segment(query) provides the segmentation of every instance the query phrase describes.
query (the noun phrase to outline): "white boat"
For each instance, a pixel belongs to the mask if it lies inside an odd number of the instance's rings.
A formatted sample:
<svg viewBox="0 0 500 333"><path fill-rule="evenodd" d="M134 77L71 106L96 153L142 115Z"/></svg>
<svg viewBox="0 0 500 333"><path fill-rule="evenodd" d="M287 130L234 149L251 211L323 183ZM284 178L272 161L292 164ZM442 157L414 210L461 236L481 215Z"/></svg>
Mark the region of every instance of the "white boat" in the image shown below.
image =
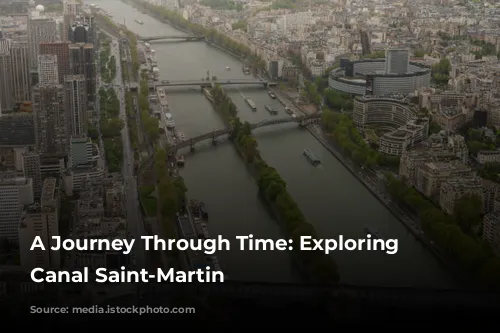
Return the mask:
<svg viewBox="0 0 500 333"><path fill-rule="evenodd" d="M153 75L156 81L159 78L160 72L159 68L157 66L153 66L152 69Z"/></svg>
<svg viewBox="0 0 500 333"><path fill-rule="evenodd" d="M168 101L166 93L164 89L162 88L157 88L157 93L160 103L160 105L164 107L168 107Z"/></svg>
<svg viewBox="0 0 500 333"><path fill-rule="evenodd" d="M166 123L166 127L169 129L174 129L175 127L175 121L171 113L165 113Z"/></svg>
<svg viewBox="0 0 500 333"><path fill-rule="evenodd" d="M230 67L226 66L225 69L226 71L230 71L232 69Z"/></svg>

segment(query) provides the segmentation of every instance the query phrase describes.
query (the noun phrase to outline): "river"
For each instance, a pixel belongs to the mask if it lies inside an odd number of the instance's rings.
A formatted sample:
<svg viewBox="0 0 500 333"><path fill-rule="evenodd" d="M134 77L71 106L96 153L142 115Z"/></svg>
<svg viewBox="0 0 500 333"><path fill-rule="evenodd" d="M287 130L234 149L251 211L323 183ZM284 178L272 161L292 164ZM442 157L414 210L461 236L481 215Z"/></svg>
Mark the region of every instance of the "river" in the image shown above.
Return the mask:
<svg viewBox="0 0 500 333"><path fill-rule="evenodd" d="M296 200L309 222L314 225L320 237L330 238L342 235L348 238L365 238L364 225L377 229L387 238L398 238L400 251L395 255L387 255L380 252L337 252L332 255L339 266L342 282L355 285L406 286L448 288L457 287L456 281L428 250L420 244L390 212L347 170L317 141L305 130L298 129L296 124L286 124L257 129L255 133L263 158L278 170L287 183L290 192ZM196 153L186 152L186 165L182 173L188 188L189 197L204 201L210 215L209 229L212 235L220 234L230 239L237 235L246 235L252 233L255 237L272 238L276 239L282 236L281 231L257 195L257 185L231 144L223 141L214 147L208 141L197 145ZM215 75L221 80L249 78L243 74L238 60L202 42L151 42L151 46L156 52L161 80L190 80ZM219 253L222 268L230 279L281 282L298 282L299 277L289 254L284 252L256 252L232 251ZM187 138L223 127L222 121L197 87L189 88L168 88L169 101L178 130L184 132ZM115 20L121 23L125 22L128 28L141 36L178 35L183 33L140 12L119 0L95 0L94 3L113 15ZM264 109L264 105L271 105L280 111L278 117L287 115L277 101L271 99L264 88L233 86L227 90L238 108L240 119L255 122L272 117ZM314 169L302 155L303 148L309 148L321 159L322 165ZM244 97L250 97L257 105L258 111L253 113L244 101ZM143 25L136 23L135 19L143 21Z"/></svg>

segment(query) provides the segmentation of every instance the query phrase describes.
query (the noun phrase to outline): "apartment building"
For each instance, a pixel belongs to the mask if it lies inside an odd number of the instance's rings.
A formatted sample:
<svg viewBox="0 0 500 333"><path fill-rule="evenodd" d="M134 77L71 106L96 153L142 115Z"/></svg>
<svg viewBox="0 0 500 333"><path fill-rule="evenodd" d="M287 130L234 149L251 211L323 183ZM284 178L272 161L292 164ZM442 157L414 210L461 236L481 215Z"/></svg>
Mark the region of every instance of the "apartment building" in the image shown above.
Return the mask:
<svg viewBox="0 0 500 333"><path fill-rule="evenodd" d="M500 188L499 184L490 180L482 179L483 197L483 206L482 213L485 214L496 210L495 207L497 199L498 201L499 196L498 196Z"/></svg>
<svg viewBox="0 0 500 333"><path fill-rule="evenodd" d="M64 90L64 104L68 142L71 137L80 137L87 134L87 99L85 79L84 75L73 75L65 77Z"/></svg>
<svg viewBox="0 0 500 333"><path fill-rule="evenodd" d="M64 79L66 75L70 75L69 52L69 42L53 42L49 43L40 43L40 50L39 54L42 55L48 54L55 55L57 59L58 79L59 84L64 84Z"/></svg>
<svg viewBox="0 0 500 333"><path fill-rule="evenodd" d="M471 177L475 176L475 172L468 166L458 161L452 161L448 162L428 162L424 163L418 168L416 177L415 188L425 196L432 199L438 199L440 195L441 184L448 179L458 177Z"/></svg>
<svg viewBox="0 0 500 333"><path fill-rule="evenodd" d="M42 55L39 55L37 64L38 72L38 83L39 87L56 86L59 82L58 67L57 60L57 56L52 54L46 54Z"/></svg>
<svg viewBox="0 0 500 333"><path fill-rule="evenodd" d="M483 150L478 152L476 160L481 164L498 163L500 163L500 150L496 149L498 150Z"/></svg>
<svg viewBox="0 0 500 333"><path fill-rule="evenodd" d="M34 203L33 184L31 179L19 176L15 173L4 173L0 175L0 207L3 207L0 211L0 238L4 238L15 243L18 243L18 229L22 214L23 208Z"/></svg>
<svg viewBox="0 0 500 333"><path fill-rule="evenodd" d="M483 223L483 239L490 244L498 251L500 251L500 211L494 211L496 212L489 213L484 216Z"/></svg>
<svg viewBox="0 0 500 333"><path fill-rule="evenodd" d="M55 244L52 240L52 236L59 236L59 224L60 194L56 178L47 178L44 182L40 203L28 206L22 217L19 227L19 240L21 260L21 265L25 271L29 271L35 267L39 267L47 269L56 269L60 268L60 251L54 251L38 249L30 250L32 244L36 236L41 238L43 244Z"/></svg>
<svg viewBox="0 0 500 333"><path fill-rule="evenodd" d="M37 61L39 53L40 47L40 43L45 42L54 42L57 37L57 27L56 23L53 19L49 18L43 18L38 17L29 19L28 26L29 50L30 52L30 65L31 69L37 69Z"/></svg>
<svg viewBox="0 0 500 333"><path fill-rule="evenodd" d="M476 195L483 200L483 192L482 181L480 177L455 177L447 179L441 183L439 201L440 206L442 210L448 214L453 214L455 207L455 203L461 198L466 195Z"/></svg>

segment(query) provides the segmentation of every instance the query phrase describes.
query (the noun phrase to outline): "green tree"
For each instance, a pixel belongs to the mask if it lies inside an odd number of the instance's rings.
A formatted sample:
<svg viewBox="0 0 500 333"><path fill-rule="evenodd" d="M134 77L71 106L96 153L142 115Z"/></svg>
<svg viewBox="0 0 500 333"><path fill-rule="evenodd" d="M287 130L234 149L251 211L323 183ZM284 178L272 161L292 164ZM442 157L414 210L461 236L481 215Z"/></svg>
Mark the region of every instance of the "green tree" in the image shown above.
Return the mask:
<svg viewBox="0 0 500 333"><path fill-rule="evenodd" d="M482 200L481 196L468 194L462 197L456 201L454 208L454 217L457 223L462 229L465 233L469 233L472 226L478 226L481 222Z"/></svg>

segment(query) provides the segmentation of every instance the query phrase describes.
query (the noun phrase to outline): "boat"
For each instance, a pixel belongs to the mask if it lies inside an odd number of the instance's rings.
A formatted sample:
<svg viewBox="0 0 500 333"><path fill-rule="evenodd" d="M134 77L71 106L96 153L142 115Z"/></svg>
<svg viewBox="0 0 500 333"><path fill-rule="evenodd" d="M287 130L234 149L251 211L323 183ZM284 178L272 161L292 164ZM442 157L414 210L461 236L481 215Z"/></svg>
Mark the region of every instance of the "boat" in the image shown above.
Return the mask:
<svg viewBox="0 0 500 333"><path fill-rule="evenodd" d="M135 22L141 25L145 24L143 22L143 21L136 19Z"/></svg>
<svg viewBox="0 0 500 333"><path fill-rule="evenodd" d="M254 102L249 98L245 98L245 101L250 107L253 111L256 111L257 108Z"/></svg>
<svg viewBox="0 0 500 333"><path fill-rule="evenodd" d="M269 113L273 115L277 115L278 113L279 112L275 109L267 105L266 104L265 108Z"/></svg>
<svg viewBox="0 0 500 333"><path fill-rule="evenodd" d="M247 67L243 67L242 70L245 75L250 75L251 73L249 68Z"/></svg>
<svg viewBox="0 0 500 333"><path fill-rule="evenodd" d="M160 104L163 107L168 107L168 101L166 93L164 89L162 88L157 88L157 93Z"/></svg>
<svg viewBox="0 0 500 333"><path fill-rule="evenodd" d="M199 218L204 220L208 220L208 213L206 212L205 205L202 201L191 200L189 204L189 208L194 218Z"/></svg>
<svg viewBox="0 0 500 333"><path fill-rule="evenodd" d="M316 157L310 149L304 149L304 151L303 153L312 165L316 166L320 164L320 160Z"/></svg>
<svg viewBox="0 0 500 333"><path fill-rule="evenodd" d="M272 99L275 99L276 97L276 95L270 90L269 89L268 94Z"/></svg>
<svg viewBox="0 0 500 333"><path fill-rule="evenodd" d="M226 71L230 71L232 69L230 67L226 66L225 69Z"/></svg>
<svg viewBox="0 0 500 333"><path fill-rule="evenodd" d="M185 162L184 157L185 156L180 155L176 156L176 164L179 166L184 166Z"/></svg>
<svg viewBox="0 0 500 333"><path fill-rule="evenodd" d="M293 113L292 109L291 108L287 106L286 108L285 106L285 112L290 115L294 114Z"/></svg>
<svg viewBox="0 0 500 333"><path fill-rule="evenodd" d="M364 229L365 233L371 235L373 239L383 239L383 238L380 233L376 230L372 229L367 226L365 226Z"/></svg>
<svg viewBox="0 0 500 333"><path fill-rule="evenodd" d="M153 66L152 69L153 76L155 81L158 81L160 73L160 71L158 67L157 66Z"/></svg>
<svg viewBox="0 0 500 333"><path fill-rule="evenodd" d="M174 129L175 127L175 120L173 118L172 114L167 112L166 114L165 112L166 123L166 127L169 129Z"/></svg>

